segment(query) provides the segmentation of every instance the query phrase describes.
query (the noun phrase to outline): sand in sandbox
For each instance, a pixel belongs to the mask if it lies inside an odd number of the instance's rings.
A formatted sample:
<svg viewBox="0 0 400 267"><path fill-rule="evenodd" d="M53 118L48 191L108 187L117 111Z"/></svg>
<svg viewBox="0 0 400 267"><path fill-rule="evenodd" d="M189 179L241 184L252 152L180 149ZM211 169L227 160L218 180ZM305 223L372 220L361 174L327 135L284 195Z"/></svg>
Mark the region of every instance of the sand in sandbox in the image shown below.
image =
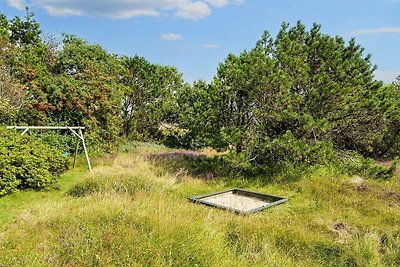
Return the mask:
<svg viewBox="0 0 400 267"><path fill-rule="evenodd" d="M265 205L271 203L271 202L250 197L237 194L235 194L231 191L220 194L203 198L202 197L202 201L206 201L211 203L229 208L239 210L246 212L247 212Z"/></svg>

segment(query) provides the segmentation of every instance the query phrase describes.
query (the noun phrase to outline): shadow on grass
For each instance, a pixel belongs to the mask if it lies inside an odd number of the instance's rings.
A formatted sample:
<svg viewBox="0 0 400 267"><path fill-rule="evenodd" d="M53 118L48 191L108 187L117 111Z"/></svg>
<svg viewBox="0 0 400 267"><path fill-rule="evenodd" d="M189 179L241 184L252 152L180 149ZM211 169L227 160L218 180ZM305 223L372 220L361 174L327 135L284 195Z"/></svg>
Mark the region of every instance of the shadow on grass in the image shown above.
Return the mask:
<svg viewBox="0 0 400 267"><path fill-rule="evenodd" d="M238 187L261 186L273 183L278 184L285 184L297 181L305 177L311 172L315 170L315 167L305 166L297 166L287 163L274 166L265 166L248 170L234 166L222 156L210 156L202 153L181 151L179 152L169 152L148 154L147 159L151 161L154 165L168 172L175 173L185 172L195 178L210 181L221 181L229 187Z"/></svg>

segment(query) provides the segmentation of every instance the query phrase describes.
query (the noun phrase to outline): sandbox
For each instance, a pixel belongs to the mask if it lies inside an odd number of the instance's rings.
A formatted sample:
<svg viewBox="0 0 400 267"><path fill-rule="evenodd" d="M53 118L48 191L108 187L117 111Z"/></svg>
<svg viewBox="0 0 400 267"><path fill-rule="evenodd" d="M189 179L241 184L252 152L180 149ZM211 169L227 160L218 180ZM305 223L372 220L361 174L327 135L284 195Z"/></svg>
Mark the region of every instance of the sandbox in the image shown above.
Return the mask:
<svg viewBox="0 0 400 267"><path fill-rule="evenodd" d="M254 192L236 188L232 189L200 196L189 197L189 201L190 200L194 202L222 209L230 210L242 214L250 214L288 201L288 199L282 197L271 195Z"/></svg>

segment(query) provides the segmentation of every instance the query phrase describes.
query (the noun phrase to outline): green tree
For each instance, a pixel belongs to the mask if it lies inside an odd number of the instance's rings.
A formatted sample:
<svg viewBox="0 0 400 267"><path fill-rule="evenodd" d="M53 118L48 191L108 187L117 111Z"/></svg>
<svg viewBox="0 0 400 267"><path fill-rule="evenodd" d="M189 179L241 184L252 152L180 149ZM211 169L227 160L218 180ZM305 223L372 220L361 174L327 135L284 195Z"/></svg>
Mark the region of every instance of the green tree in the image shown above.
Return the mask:
<svg viewBox="0 0 400 267"><path fill-rule="evenodd" d="M15 54L15 46L11 43L10 38L9 22L4 14L0 13L0 65L3 66L8 67L10 64L11 60Z"/></svg>
<svg viewBox="0 0 400 267"><path fill-rule="evenodd" d="M98 45L92 45L81 39L75 36L69 35L65 35L63 43L63 49L57 53L57 62L53 67L54 72L49 75L43 77L39 80L40 85L36 90L32 92L34 101L29 107L35 112L39 111L50 123L77 125L85 126L89 131L92 142L109 146L114 142L120 131L120 106L123 87L119 80L124 70L117 57L109 54L102 48Z"/></svg>
<svg viewBox="0 0 400 267"><path fill-rule="evenodd" d="M11 21L9 25L10 35L10 41L20 47L26 46L30 46L35 45L41 42L40 34L43 32L40 29L40 25L34 18L34 13L30 12L28 6L25 11L27 12L24 20L17 16L13 19Z"/></svg>
<svg viewBox="0 0 400 267"><path fill-rule="evenodd" d="M383 157L391 157L389 158L398 157L400 154L400 89L400 76L395 83L389 85L385 85L381 87L377 96L381 108L380 112L384 115L384 119L380 121L380 124L383 129L385 129L384 138L375 144L378 149L378 156Z"/></svg>
<svg viewBox="0 0 400 267"><path fill-rule="evenodd" d="M27 16L23 19L16 17L9 21L4 15L0 15L0 64L5 66L6 73L0 73L4 82L10 80L17 81L27 97L17 119L18 123L32 125L81 125L87 128L91 143L111 148L112 144L121 133L131 137L143 140L164 140L163 131L159 130L161 124L176 124L178 118L176 96L183 84L182 76L173 67L151 64L143 58L136 57L132 58L121 57L107 53L101 46L90 44L77 36L65 34L61 46L53 40L44 41L41 35L40 25L36 21L33 14L27 10ZM9 99L8 102L2 101L2 110L9 106ZM10 108L8 114L15 113Z"/></svg>
<svg viewBox="0 0 400 267"><path fill-rule="evenodd" d="M178 115L178 122L179 128L176 128L177 134L173 137L174 139L175 146L194 149L205 146L221 147L220 140L215 139L214 133L218 132L221 126L215 118L219 115L219 111L213 106L216 101L215 99L216 95L214 89L204 81L199 80L192 85L185 85L177 92L177 108L176 112Z"/></svg>
<svg viewBox="0 0 400 267"><path fill-rule="evenodd" d="M24 103L26 93L23 89L21 85L12 78L8 71L1 67L0 68L0 124L6 124L10 125L15 123L19 111Z"/></svg>
<svg viewBox="0 0 400 267"><path fill-rule="evenodd" d="M38 86L40 77L44 77L48 75L47 67L43 60L45 56L46 49L45 45L41 42L40 36L41 32L39 25L34 18L34 14L27 9L27 13L25 19L16 17L9 21L5 16L1 14L0 19L0 63L2 67L2 80L3 84L11 84L9 80L16 84L3 89L3 93L6 89L9 92L16 92L17 86L25 92L28 99L32 99L31 92L35 90ZM18 113L14 113L14 119L20 117L26 117ZM16 99L10 103L20 102L18 99L21 94L16 94ZM9 74L9 78L5 77Z"/></svg>
<svg viewBox="0 0 400 267"><path fill-rule="evenodd" d="M126 57L122 59L124 65L128 72L123 79L125 85L125 89L122 104L123 135L138 139L147 140L157 140L161 139L159 128L161 123L175 123L177 119L176 106L176 94L183 87L183 82L181 74L177 72L176 68L167 66L162 66L149 63L146 59L137 56L132 58Z"/></svg>
<svg viewBox="0 0 400 267"><path fill-rule="evenodd" d="M381 140L385 130L381 126L380 121L383 117L379 107L378 91L382 84L372 79L375 67L371 65L370 56L364 57L362 48L352 39L348 44L340 37L333 37L321 33L319 25L314 24L310 31L306 31L305 26L299 22L292 28L284 22L275 40L266 32L253 50L243 52L239 56L229 55L224 63L219 66L218 73L212 84L214 97L213 109L217 109L213 124L221 125L220 133L214 132L217 139L221 138L238 154L241 161L252 166L262 166L288 160L309 164L324 161L323 151L330 155L332 151L332 145L337 149L350 149L371 154L376 152L374 145Z"/></svg>

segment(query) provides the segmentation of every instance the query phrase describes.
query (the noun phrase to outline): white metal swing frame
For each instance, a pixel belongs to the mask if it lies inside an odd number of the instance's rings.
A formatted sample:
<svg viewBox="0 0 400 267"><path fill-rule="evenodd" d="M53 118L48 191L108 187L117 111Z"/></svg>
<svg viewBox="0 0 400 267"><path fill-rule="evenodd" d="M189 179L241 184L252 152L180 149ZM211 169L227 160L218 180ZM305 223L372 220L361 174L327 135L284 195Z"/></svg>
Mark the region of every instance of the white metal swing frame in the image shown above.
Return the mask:
<svg viewBox="0 0 400 267"><path fill-rule="evenodd" d="M83 147L88 167L90 172L92 172L92 170L87 150L85 143L84 137L82 132L85 128L86 127L76 126L10 126L6 129L11 129L22 130L21 137L31 129L55 130L65 130L67 129L71 131L77 138L81 140ZM75 156L76 156L77 150L76 148ZM74 166L75 164L75 157L74 159ZM77 149L79 147L78 146L79 142L77 145Z"/></svg>

